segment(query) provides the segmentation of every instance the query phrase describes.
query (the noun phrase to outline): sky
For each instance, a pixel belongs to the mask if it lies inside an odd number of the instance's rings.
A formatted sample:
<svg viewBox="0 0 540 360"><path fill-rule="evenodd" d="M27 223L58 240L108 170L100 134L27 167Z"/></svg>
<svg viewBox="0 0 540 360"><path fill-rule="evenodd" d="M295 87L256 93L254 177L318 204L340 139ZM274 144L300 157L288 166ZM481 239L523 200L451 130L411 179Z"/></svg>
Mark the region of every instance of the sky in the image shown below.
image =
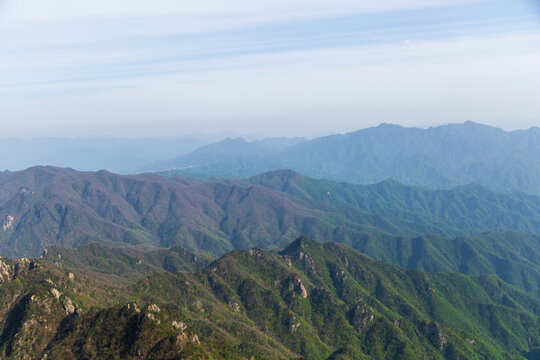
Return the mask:
<svg viewBox="0 0 540 360"><path fill-rule="evenodd" d="M457 122L474 121L511 130L540 125L540 1L536 0L256 0L102 0L84 1L62 0L0 0L0 137L77 136L102 135L138 137L227 132L273 136L316 136L351 131L376 125L382 122L424 127Z"/></svg>

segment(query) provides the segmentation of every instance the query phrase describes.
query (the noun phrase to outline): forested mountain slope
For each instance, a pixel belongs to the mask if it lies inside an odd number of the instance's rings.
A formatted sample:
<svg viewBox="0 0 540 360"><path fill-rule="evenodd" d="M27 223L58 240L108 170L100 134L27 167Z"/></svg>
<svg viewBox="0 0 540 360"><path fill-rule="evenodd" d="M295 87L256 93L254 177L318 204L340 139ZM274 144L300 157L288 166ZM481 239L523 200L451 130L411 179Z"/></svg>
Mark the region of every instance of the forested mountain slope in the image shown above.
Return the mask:
<svg viewBox="0 0 540 360"><path fill-rule="evenodd" d="M0 294L4 300L0 307L0 354L5 359L40 359L44 357L58 359L87 358L165 359L210 358L246 359L252 357L264 359L382 359L518 359L533 355L540 344L539 323L540 303L537 297L516 289L493 276L468 276L456 274L432 274L402 269L370 258L343 245L330 243L320 244L301 237L278 254L255 249L228 253L199 272L161 273L135 283L128 279L121 283L112 275L43 260L1 260Z"/></svg>
<svg viewBox="0 0 540 360"><path fill-rule="evenodd" d="M493 273L521 288L529 290L539 288L540 244L537 237L540 208L537 196L497 193L478 186L445 190L434 190L405 186L392 182L363 186L307 178L289 171L267 173L244 181L208 182L180 179L166 179L152 175L122 176L106 172L84 173L66 169L37 167L26 171L0 174L0 217L3 221L0 231L0 249L5 256L39 256L47 246L78 247L97 242L108 245L142 245L167 248L179 245L191 251L202 251L215 256L234 249L248 249L255 246L265 249L278 249L303 233L320 241L329 240L345 243L371 256L406 267L429 271L460 272L471 274ZM502 231L474 236L464 236L482 232L491 228Z"/></svg>

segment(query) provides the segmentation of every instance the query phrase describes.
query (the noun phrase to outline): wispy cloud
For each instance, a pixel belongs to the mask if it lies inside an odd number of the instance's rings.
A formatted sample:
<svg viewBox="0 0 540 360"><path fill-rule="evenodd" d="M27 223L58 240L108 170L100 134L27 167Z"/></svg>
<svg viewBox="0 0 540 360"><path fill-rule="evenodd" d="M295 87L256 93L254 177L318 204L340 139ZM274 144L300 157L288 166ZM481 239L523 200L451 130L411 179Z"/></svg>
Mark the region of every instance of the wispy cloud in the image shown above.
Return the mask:
<svg viewBox="0 0 540 360"><path fill-rule="evenodd" d="M114 128L124 128L130 123L135 135L148 134L148 118L154 124L161 121L164 129L194 127L194 122L211 122L216 129L281 130L284 124L301 130L315 118L312 130L322 132L330 126L350 129L382 121L430 122L460 121L466 119L504 122L511 118L530 119L540 112L537 106L528 102L532 80L540 82L538 71L540 40L536 14L524 10L529 4L509 0L429 1L324 1L318 0L276 1L158 1L126 0L79 2L64 0L18 0L8 1L0 19L0 100L1 118L17 119L3 128L16 133L31 124L38 130L38 120L47 122L47 128L55 134L62 129L70 133L100 119L96 127L114 122ZM464 98L463 88L475 92ZM497 96L501 96L495 105L487 106ZM437 115L436 109L446 109Z"/></svg>
<svg viewBox="0 0 540 360"><path fill-rule="evenodd" d="M376 13L410 9L442 7L480 1L476 0L385 0L378 1L360 0L335 0L331 2L320 0L260 0L256 1L242 0L227 1L223 0L155 0L151 2L144 0L98 0L83 2L77 2L69 0L50 0L46 2L39 0L6 0L12 21L56 20L70 18L93 18L113 17L117 18L159 16L175 16L184 17L191 21L204 18L209 18L214 20L222 18L251 18L256 20L255 24L259 24L263 17L271 18L275 21L288 20L292 17L299 18L325 17L366 13Z"/></svg>

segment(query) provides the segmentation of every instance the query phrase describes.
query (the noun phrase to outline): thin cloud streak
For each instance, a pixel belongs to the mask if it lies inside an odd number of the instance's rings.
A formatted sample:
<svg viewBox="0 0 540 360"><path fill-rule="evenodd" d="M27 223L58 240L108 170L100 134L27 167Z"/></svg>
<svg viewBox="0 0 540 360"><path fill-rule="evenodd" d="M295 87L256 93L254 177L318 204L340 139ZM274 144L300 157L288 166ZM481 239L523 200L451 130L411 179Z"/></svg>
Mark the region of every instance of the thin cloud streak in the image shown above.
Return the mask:
<svg viewBox="0 0 540 360"><path fill-rule="evenodd" d="M373 125L383 121L412 125L420 125L472 120L510 128L540 123L540 108L532 98L540 81L537 65L540 61L540 33L533 15L521 10L521 5L505 0L485 1L393 1L375 2L343 0L339 3L301 0L293 3L284 1L236 2L226 7L223 3L186 1L180 9L176 1L129 1L133 6L127 9L124 1L79 3L65 0L44 3L37 0L9 1L11 7L0 23L0 108L5 135L28 134L29 128L37 135L121 134L135 136L194 132L207 125L216 131L261 132L276 135L318 135Z"/></svg>
<svg viewBox="0 0 540 360"><path fill-rule="evenodd" d="M261 65L248 68L239 58L240 63L231 63L232 70L160 76L125 81L126 87L101 93L77 94L65 87L61 100L35 98L31 105L13 117L14 125L30 117L38 117L57 134L63 129L65 136L77 130L78 124L71 125L69 120L84 117L94 119L94 132L112 122L115 129L124 126L129 135L165 135L167 131L194 132L198 126L209 126L217 131L226 130L239 132L260 131L275 135L284 135L283 128L290 135L317 135L332 132L352 130L385 122L419 125L461 121L472 119L508 128L507 121L512 120L515 127L527 127L531 114L540 114L540 106L535 99L535 87L540 81L540 54L538 50L522 55L514 55L540 38L515 36L523 41L516 47L515 38L465 39L445 44L427 43L396 47L388 46L366 49L324 51L281 54L288 59L268 59L254 57L247 62ZM2 104L2 108L16 107L13 102ZM400 58L385 61L392 53ZM320 58L329 63L321 65ZM500 47L508 49L501 54Z"/></svg>
<svg viewBox="0 0 540 360"><path fill-rule="evenodd" d="M174 32L163 35L148 34L144 37L129 35L114 37L115 25L101 26L97 23L88 28L101 28L101 33L85 32L92 35L88 38L76 34L80 25L72 22L73 28L60 28L38 39L46 38L57 39L58 44L39 43L32 45L33 37L23 32L10 37L11 41L0 44L0 49L5 49L0 60L0 67L6 74L0 82L5 86L43 85L49 83L70 83L79 80L84 84L89 81L110 82L112 87L118 87L112 82L130 77L152 76L163 74L231 69L230 61L240 57L251 58L255 55L260 64L260 53L279 64L283 63L273 54L294 53L312 50L342 48L346 50L356 47L387 43L398 49L394 44L409 41L427 41L437 36L443 41L448 31L454 36L464 29L471 32L479 25L474 22L453 22L441 24L437 21L412 26L394 25L376 25L386 18L376 21L368 18L347 18L312 24L311 29L304 23L298 28L274 26L265 33L259 28L252 32L242 33L217 32L202 36L186 36ZM365 27L355 25L367 20L374 22ZM136 23L131 25L134 29L149 28ZM481 28L486 28L490 24L480 23ZM241 65L251 67L248 61ZM341 23L353 23L352 27ZM93 41L93 36L100 40ZM495 27L501 24L491 24Z"/></svg>
<svg viewBox="0 0 540 360"><path fill-rule="evenodd" d="M13 21L28 21L59 20L69 18L89 18L93 17L104 18L110 17L123 18L171 15L194 19L209 18L215 21L224 18L253 18L256 24L260 24L263 16L274 22L282 20L290 21L292 17L297 18L330 17L354 14L389 12L401 10L453 6L468 3L478 2L478 0L384 0L375 2L368 0L335 0L331 2L323 0L260 0L256 1L242 0L227 1L221 0L188 0L180 2L176 0L155 0L151 2L144 0L96 0L89 2L77 2L69 0L50 0L46 2L39 0L8 0L7 4Z"/></svg>

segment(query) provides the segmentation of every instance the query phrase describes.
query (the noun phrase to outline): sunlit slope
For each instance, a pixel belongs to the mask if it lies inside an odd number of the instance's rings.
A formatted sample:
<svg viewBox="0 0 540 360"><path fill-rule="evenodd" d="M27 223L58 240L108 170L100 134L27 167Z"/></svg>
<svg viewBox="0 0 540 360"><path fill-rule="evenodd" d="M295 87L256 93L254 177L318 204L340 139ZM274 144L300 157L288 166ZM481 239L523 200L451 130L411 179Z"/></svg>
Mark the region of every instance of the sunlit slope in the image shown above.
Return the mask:
<svg viewBox="0 0 540 360"><path fill-rule="evenodd" d="M505 359L534 354L534 349L540 345L539 322L540 303L537 297L514 288L494 276L469 276L457 274L430 274L415 270L407 270L372 259L344 245L332 243L320 244L306 238L299 238L278 254L256 249L229 253L200 271L156 274L139 282L93 270L77 269L43 260L18 262L2 259L5 271L0 286L2 297L0 350L3 358L40 359L46 354L53 359L98 358L158 359L211 358L247 359L251 357L266 359L284 358L339 359Z"/></svg>

